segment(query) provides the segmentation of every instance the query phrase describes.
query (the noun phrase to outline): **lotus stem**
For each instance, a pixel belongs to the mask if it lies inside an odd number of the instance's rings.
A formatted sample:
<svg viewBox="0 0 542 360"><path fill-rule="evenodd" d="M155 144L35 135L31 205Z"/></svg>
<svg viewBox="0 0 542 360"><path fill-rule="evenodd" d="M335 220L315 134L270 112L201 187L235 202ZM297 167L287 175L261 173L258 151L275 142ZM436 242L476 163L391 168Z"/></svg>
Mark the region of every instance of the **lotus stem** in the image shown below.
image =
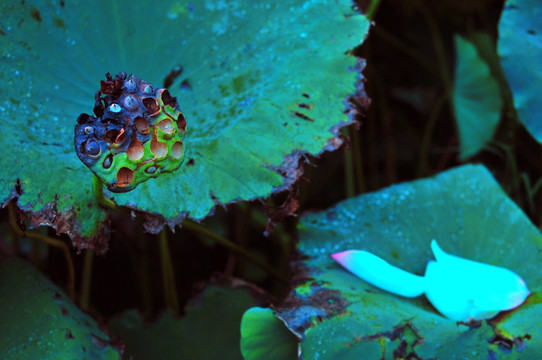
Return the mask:
<svg viewBox="0 0 542 360"><path fill-rule="evenodd" d="M83 268L81 288L80 307L83 311L88 312L89 304L90 293L92 278L92 273L94 256L94 252L89 249L85 249L84 252Z"/></svg>
<svg viewBox="0 0 542 360"><path fill-rule="evenodd" d="M228 248L230 250L246 258L251 261L255 264L259 266L277 279L283 283L287 283L287 279L282 275L275 269L266 263L262 261L256 257L251 253L245 249L231 241L216 234L200 225L188 220L185 220L182 226L187 229L195 233L209 238L213 240L217 243Z"/></svg>
<svg viewBox="0 0 542 360"><path fill-rule="evenodd" d="M160 232L158 236L163 280L163 286L165 302L167 307L171 309L177 314L179 314L179 309L175 277L171 259L171 254L169 248L166 230L164 227Z"/></svg>
<svg viewBox="0 0 542 360"><path fill-rule="evenodd" d="M93 175L93 193L95 198L99 204L103 207L114 211L118 213L128 215L129 211L125 208L120 207L113 201L105 196L103 190L104 185L99 179L96 175Z"/></svg>
<svg viewBox="0 0 542 360"><path fill-rule="evenodd" d="M8 207L10 228L18 237L26 237L31 239L40 241L48 245L59 248L63 253L66 260L68 274L67 285L67 293L70 299L74 301L75 275L74 264L68 246L60 240L32 231L23 231L19 226L16 219L15 210L12 203L8 203Z"/></svg>

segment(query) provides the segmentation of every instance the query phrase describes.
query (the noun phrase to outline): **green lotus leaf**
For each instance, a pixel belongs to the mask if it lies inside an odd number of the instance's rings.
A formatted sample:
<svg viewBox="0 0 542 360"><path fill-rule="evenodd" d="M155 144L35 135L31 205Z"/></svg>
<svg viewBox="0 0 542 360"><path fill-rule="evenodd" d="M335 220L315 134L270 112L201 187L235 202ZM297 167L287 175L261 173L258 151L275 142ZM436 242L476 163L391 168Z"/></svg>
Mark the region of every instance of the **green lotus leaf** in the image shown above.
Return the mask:
<svg viewBox="0 0 542 360"><path fill-rule="evenodd" d="M188 306L185 317L179 318L170 311L165 312L159 320L149 326L145 326L141 314L136 311L128 311L123 313L109 322L108 326L111 332L123 338L126 346L125 356L139 359L242 359L239 346L240 340L239 328L244 311L258 303L245 288L230 288L219 286L209 286L198 299Z"/></svg>
<svg viewBox="0 0 542 360"><path fill-rule="evenodd" d="M507 0L499 24L498 52L501 59L501 64L513 94L514 105L521 121L536 140L542 143L542 103L539 98L542 90L542 74L540 70L540 59L542 55L542 4L535 0Z"/></svg>
<svg viewBox="0 0 542 360"><path fill-rule="evenodd" d="M243 316L241 324L241 351L245 360L286 360L295 359L297 354L298 342L296 338L274 314L272 310L268 308L255 307L246 311Z"/></svg>
<svg viewBox="0 0 542 360"><path fill-rule="evenodd" d="M74 127L79 114L92 112L94 96L106 72L132 74L158 87L167 86L186 118L184 164L176 171L145 182L129 193L108 195L118 203L148 214L148 229L156 233L166 221L171 226L178 225L187 214L194 219L201 219L211 213L215 205L263 197L288 187L300 175L297 167L299 156L307 153L316 155L339 146L338 129L351 121L345 112L345 99L356 91L355 84L359 77L356 58L346 53L361 42L368 30L369 22L353 10L351 1L287 0L273 3L248 0L227 1L211 0L192 2L184 0L167 4L145 1L135 3L131 1L66 2L30 0L23 2L3 2L0 6L0 67L1 87L0 122L3 132L4 156L0 157L0 192L2 205L13 198L18 198L18 205L33 216L33 225L52 225L60 232L68 233L79 246L105 249L104 243L84 243L91 237L96 241L107 236L106 215L92 196L92 174L78 158L74 150Z"/></svg>
<svg viewBox="0 0 542 360"><path fill-rule="evenodd" d="M98 328L96 321L78 309L59 288L48 280L38 271L26 263L18 259L1 260L0 263L0 324L0 357L7 360L18 359L120 359L118 351L109 344L109 336Z"/></svg>
<svg viewBox="0 0 542 360"><path fill-rule="evenodd" d="M389 187L383 190L347 200L323 212L302 216L299 226L299 250L306 258L299 267L303 271L295 276L303 280L285 300L285 306L276 313L302 340L301 347L304 358L315 359L397 359L401 358L440 359L537 358L542 350L542 330L537 325L542 313L538 292L542 291L542 235L515 204L503 191L484 166L465 165L440 174L435 177ZM521 275L534 294L519 308L499 315L493 319L469 326L448 319L439 314L424 297L406 298L393 295L370 285L344 269L330 258L330 254L350 249L366 250L407 271L420 275L424 274L427 262L433 259L429 243L435 238L445 251L461 257L508 268Z"/></svg>
<svg viewBox="0 0 542 360"><path fill-rule="evenodd" d="M502 101L498 81L491 75L489 67L472 43L456 35L455 40L457 54L454 80L453 99L454 109L460 140L460 158L465 159L479 152L493 136L501 115Z"/></svg>

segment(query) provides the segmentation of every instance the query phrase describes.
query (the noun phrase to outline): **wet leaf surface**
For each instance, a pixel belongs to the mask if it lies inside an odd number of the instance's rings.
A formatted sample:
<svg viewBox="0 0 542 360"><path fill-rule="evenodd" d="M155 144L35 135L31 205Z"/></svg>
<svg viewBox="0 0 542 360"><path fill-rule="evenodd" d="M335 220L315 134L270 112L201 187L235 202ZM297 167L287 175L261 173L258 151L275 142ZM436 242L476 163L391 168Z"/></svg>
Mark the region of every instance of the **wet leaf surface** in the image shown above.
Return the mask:
<svg viewBox="0 0 542 360"><path fill-rule="evenodd" d="M332 359L384 358L389 359L450 359L454 358L485 359L492 353L499 359L534 358L542 351L542 334L536 324L542 310L537 299L542 286L542 272L539 265L542 260L542 235L514 203L505 194L488 171L482 166L466 165L443 173L431 178L393 186L380 191L347 200L323 212L303 216L299 225L300 237L298 248L306 258L297 264L297 286L285 301L284 306L276 315L285 320L291 330L303 339L301 346L305 358ZM428 260L432 259L430 245L431 239L437 239L441 247L452 254L465 258L509 268L522 276L534 294L519 308L478 324L461 324L443 317L429 303L424 297L402 298L377 289L343 269L331 259L330 254L349 249L364 249L403 269L422 276Z"/></svg>
<svg viewBox="0 0 542 360"><path fill-rule="evenodd" d="M43 276L40 272L21 260L17 259L9 259L0 261L0 320L0 358L5 359L64 359L68 358L89 359L120 359L119 352L109 344L109 336L98 328L95 320L78 309L60 289Z"/></svg>
<svg viewBox="0 0 542 360"><path fill-rule="evenodd" d="M493 136L501 115L502 102L498 83L491 73L488 65L478 53L477 49L473 43L456 35L455 39L456 51L456 64L455 68L453 97L454 109L460 140L460 158L465 159L479 152Z"/></svg>
<svg viewBox="0 0 542 360"><path fill-rule="evenodd" d="M542 142L542 103L539 95L541 91L542 77L539 60L542 56L542 7L539 1L533 0L508 0L505 5L499 24L498 52L500 56L503 69L513 94L514 104L520 119L530 133L538 142Z"/></svg>
<svg viewBox="0 0 542 360"><path fill-rule="evenodd" d="M288 0L270 4L245 0L229 1L182 2L159 6L154 2L100 1L90 7L84 2L48 2L35 0L0 4L1 90L0 121L4 134L3 147L8 149L0 159L1 168L0 193L3 204L15 197L23 210L32 214L34 225L47 224L68 235L81 246L94 246L87 239L107 238L106 213L97 206L91 191L91 173L77 157L73 145L73 131L78 114L91 112L97 87L106 72L133 74L157 86L168 85L186 117L185 164L173 174L164 174L125 194L109 194L118 203L149 214L147 229L155 233L166 223L177 226L187 214L194 219L201 219L211 213L215 205L267 196L288 186L300 175L296 161L304 153L316 154L339 147L338 129L351 121L345 113L345 98L354 92L359 70L355 70L356 58L345 53L361 43L368 29L368 22L353 10L351 1ZM21 193L15 191L19 180ZM102 242L98 250L106 249Z"/></svg>
<svg viewBox="0 0 542 360"><path fill-rule="evenodd" d="M241 351L245 360L288 360L295 359L297 355L298 342L296 338L284 325L279 319L275 317L273 311L268 308L255 307L246 311L242 318L241 327Z"/></svg>

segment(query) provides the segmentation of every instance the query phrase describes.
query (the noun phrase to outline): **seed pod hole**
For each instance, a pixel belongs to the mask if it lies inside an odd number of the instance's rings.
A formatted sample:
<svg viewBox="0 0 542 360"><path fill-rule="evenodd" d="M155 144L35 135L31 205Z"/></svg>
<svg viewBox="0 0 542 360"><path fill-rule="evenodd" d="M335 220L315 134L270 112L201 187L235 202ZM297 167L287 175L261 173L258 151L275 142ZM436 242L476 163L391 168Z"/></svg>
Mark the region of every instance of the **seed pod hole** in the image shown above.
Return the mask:
<svg viewBox="0 0 542 360"><path fill-rule="evenodd" d="M130 185L132 183L134 174L132 170L128 168L124 167L118 171L117 176L117 185L122 187Z"/></svg>
<svg viewBox="0 0 542 360"><path fill-rule="evenodd" d="M125 143L124 142L126 138L126 134L124 130L125 129L121 129L114 141L115 144L119 145L123 143Z"/></svg>
<svg viewBox="0 0 542 360"><path fill-rule="evenodd" d="M174 108L177 106L177 101L175 97L172 97L168 90L163 90L162 94L161 95L161 99L164 104Z"/></svg>
<svg viewBox="0 0 542 360"><path fill-rule="evenodd" d="M152 138L151 143L151 150L153 154L154 154L156 158L160 158L164 157L167 153L167 145L158 141Z"/></svg>
<svg viewBox="0 0 542 360"><path fill-rule="evenodd" d="M180 132L184 133L186 130L186 120L183 114L182 113L178 115L177 120L177 125L180 131Z"/></svg>
<svg viewBox="0 0 542 360"><path fill-rule="evenodd" d="M117 130L108 130L105 134L103 138L107 143L112 144L118 136L119 135L119 131Z"/></svg>
<svg viewBox="0 0 542 360"><path fill-rule="evenodd" d="M147 111L150 115L153 115L160 111L160 108L158 104L157 103L156 99L152 98L144 98L142 101Z"/></svg>
<svg viewBox="0 0 542 360"><path fill-rule="evenodd" d="M139 132L142 134L148 134L149 132L149 127L146 119L142 117L138 117L134 119L134 124L138 132Z"/></svg>
<svg viewBox="0 0 542 360"><path fill-rule="evenodd" d="M90 126L86 126L83 130L85 134L89 135L94 133L94 128Z"/></svg>
<svg viewBox="0 0 542 360"><path fill-rule="evenodd" d="M98 143L96 141L92 140L88 140L83 143L82 152L90 156L95 156L99 155L100 151L100 147Z"/></svg>
<svg viewBox="0 0 542 360"><path fill-rule="evenodd" d="M175 142L177 143L173 144L171 151L171 155L175 158L177 159L181 159L183 157L184 151L184 147L182 142Z"/></svg>
<svg viewBox="0 0 542 360"><path fill-rule="evenodd" d="M105 159L102 165L105 169L109 169L111 167L113 160L113 155L111 154L109 154Z"/></svg>
<svg viewBox="0 0 542 360"><path fill-rule="evenodd" d="M174 133L175 129L172 122L169 118L168 118L159 122L157 126L166 134L170 134Z"/></svg>
<svg viewBox="0 0 542 360"><path fill-rule="evenodd" d="M136 136L134 136L131 141L130 145L127 150L126 152L127 156L127 158L131 160L136 161L140 160L143 156L144 154L144 150L143 145L139 140L138 141Z"/></svg>

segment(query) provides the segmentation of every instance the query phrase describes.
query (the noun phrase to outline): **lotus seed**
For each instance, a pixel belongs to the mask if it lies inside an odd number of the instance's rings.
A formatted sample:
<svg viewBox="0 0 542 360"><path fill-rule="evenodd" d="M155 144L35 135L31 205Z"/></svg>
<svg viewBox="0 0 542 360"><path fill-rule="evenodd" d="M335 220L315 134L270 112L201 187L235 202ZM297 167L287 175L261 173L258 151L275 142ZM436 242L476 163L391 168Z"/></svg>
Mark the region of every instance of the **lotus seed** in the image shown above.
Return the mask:
<svg viewBox="0 0 542 360"><path fill-rule="evenodd" d="M95 141L94 140L90 140L84 143L84 152L89 155L91 156L95 156L99 154L100 152L100 148L99 144Z"/></svg>

